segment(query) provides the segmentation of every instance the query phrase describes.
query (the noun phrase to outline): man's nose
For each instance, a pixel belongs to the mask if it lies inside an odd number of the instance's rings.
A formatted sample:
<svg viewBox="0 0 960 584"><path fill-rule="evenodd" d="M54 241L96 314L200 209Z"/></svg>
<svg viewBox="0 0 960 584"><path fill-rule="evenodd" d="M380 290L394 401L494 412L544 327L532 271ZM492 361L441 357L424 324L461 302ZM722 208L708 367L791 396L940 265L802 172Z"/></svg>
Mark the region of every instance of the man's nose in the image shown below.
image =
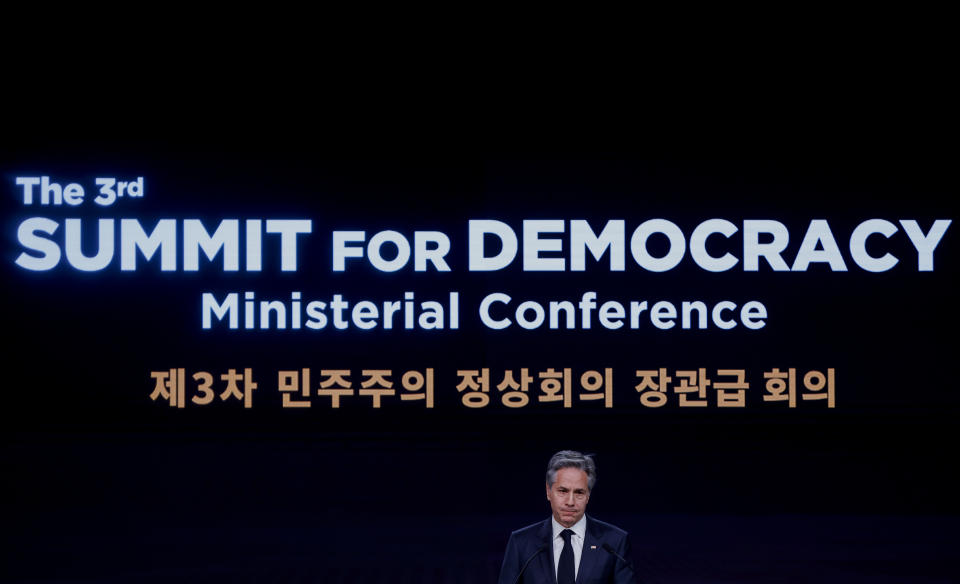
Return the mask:
<svg viewBox="0 0 960 584"><path fill-rule="evenodd" d="M570 506L575 506L575 495L571 493L570 493L566 495L566 500L564 501L565 505Z"/></svg>

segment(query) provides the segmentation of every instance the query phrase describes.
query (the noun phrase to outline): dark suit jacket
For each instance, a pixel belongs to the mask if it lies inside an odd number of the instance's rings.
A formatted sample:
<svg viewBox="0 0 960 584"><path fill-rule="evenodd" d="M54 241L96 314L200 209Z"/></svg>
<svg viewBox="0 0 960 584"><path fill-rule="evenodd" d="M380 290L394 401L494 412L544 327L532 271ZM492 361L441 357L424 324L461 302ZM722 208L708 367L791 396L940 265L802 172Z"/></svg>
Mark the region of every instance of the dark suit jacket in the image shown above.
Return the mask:
<svg viewBox="0 0 960 584"><path fill-rule="evenodd" d="M633 569L602 547L606 543L622 557L630 560L630 546L627 533L615 526L594 519L588 516L582 554L576 582L580 584L633 584L635 580ZM499 584L513 584L527 560L534 556L527 567L520 582L527 584L556 584L556 577L552 544L552 523L548 520L514 531L509 538L499 578Z"/></svg>

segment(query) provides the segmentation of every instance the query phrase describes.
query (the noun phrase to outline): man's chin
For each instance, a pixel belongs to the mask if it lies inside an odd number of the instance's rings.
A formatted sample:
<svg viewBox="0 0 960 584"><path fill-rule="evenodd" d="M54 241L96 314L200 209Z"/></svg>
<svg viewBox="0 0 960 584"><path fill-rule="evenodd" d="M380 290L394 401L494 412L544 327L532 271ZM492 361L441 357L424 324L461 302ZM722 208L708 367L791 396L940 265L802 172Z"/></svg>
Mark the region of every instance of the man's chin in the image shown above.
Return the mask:
<svg viewBox="0 0 960 584"><path fill-rule="evenodd" d="M561 525L568 528L571 527L578 522L581 516L573 515L561 515L558 521Z"/></svg>

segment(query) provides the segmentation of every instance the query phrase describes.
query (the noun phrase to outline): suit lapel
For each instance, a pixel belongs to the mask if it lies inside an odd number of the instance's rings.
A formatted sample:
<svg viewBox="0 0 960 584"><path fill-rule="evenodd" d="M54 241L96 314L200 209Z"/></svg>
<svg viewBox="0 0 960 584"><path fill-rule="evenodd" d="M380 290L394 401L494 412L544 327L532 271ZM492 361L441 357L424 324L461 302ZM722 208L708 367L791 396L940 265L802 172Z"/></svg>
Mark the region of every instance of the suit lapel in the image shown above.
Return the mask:
<svg viewBox="0 0 960 584"><path fill-rule="evenodd" d="M553 584L557 584L556 575L554 564L553 536L552 531L552 520L548 518L539 531L539 535L543 543L547 543L548 545L544 553L542 553L539 562L542 573L549 574L549 581Z"/></svg>
<svg viewBox="0 0 960 584"><path fill-rule="evenodd" d="M579 584L587 582L594 572L600 550L601 541L598 534L593 531L594 524L587 516L587 523L585 533L584 542L576 582Z"/></svg>

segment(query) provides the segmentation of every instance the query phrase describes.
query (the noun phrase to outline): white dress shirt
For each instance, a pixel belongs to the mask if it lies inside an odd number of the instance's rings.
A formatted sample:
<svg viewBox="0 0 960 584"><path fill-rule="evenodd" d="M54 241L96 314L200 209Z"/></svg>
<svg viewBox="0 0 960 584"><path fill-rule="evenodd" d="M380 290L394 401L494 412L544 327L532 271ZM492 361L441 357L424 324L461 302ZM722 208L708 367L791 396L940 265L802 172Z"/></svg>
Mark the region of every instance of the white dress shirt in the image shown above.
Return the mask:
<svg viewBox="0 0 960 584"><path fill-rule="evenodd" d="M552 542L553 546L554 563L555 577L557 573L559 561L564 545L564 541L560 533L566 529L572 530L574 534L570 537L574 556L575 578L579 573L579 566L583 548L586 528L586 514L579 521L569 528L562 526L555 518L551 517L553 538Z"/></svg>

